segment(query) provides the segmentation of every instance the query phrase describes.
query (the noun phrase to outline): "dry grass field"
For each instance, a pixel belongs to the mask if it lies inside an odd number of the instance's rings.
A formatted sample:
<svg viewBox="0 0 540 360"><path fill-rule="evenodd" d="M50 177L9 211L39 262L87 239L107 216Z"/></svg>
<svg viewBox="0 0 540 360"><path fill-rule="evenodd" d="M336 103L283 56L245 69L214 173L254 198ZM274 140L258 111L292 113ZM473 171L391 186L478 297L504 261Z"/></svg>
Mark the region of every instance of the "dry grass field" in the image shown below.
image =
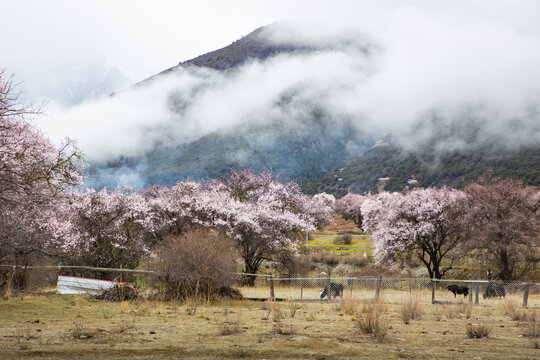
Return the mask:
<svg viewBox="0 0 540 360"><path fill-rule="evenodd" d="M452 304L431 306L424 295L398 298L385 295L377 302L361 300L346 294L341 301L300 303L294 302L223 301L215 302L187 301L183 303L139 300L115 303L92 300L87 296L58 295L50 293L20 295L0 302L0 359L156 359L179 358L215 359L226 358L273 359L368 359L539 359L538 341L540 329L540 300L536 294L530 298L530 308L526 310L520 307L521 301L519 297L496 300L473 306L459 300ZM468 332L474 335L490 332L487 337L469 338ZM367 324L375 327L369 334L363 332ZM267 293L267 289L260 289L260 293Z"/></svg>

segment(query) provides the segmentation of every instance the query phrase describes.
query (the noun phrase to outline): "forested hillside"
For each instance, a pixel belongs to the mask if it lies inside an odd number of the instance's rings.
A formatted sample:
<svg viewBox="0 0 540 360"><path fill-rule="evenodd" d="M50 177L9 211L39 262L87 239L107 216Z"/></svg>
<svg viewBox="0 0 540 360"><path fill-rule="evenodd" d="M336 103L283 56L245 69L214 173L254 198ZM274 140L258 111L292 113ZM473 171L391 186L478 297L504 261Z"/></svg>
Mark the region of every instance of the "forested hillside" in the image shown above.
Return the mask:
<svg viewBox="0 0 540 360"><path fill-rule="evenodd" d="M488 146L468 152L460 151L455 151L436 156L433 152L427 151L420 153L407 153L392 145L375 146L367 151L363 155L332 172L327 174L317 181L304 187L305 192L316 193L325 191L340 197L350 191L359 193L374 192L381 190L394 191L399 191L407 187L417 186L426 187L446 184L458 188L472 182L482 175L491 174L498 177L519 179L530 185L540 186L540 148L525 148L520 150L512 151L498 149L493 146Z"/></svg>

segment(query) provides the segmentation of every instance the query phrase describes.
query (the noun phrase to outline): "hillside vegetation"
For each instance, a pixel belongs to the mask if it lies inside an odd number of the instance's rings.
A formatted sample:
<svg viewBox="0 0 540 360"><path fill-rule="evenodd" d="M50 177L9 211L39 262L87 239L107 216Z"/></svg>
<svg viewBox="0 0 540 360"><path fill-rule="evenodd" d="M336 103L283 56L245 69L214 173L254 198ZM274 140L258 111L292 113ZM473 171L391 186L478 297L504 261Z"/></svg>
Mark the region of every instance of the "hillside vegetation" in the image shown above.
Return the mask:
<svg viewBox="0 0 540 360"><path fill-rule="evenodd" d="M490 173L498 177L519 179L530 185L540 186L540 148L526 148L515 151L507 151L488 146L472 151L455 151L436 156L431 151L425 151L421 153L406 153L396 146L392 145L384 145L371 148L358 158L325 175L315 182L304 187L305 191L312 194L324 191L340 197L350 191L359 193L374 192L381 190L394 191L401 191L407 186L419 186L423 187L438 186L445 184L457 188L461 188L465 185L474 181L486 173ZM417 180L415 184L408 184L408 180ZM379 178L390 178L386 181L380 181Z"/></svg>

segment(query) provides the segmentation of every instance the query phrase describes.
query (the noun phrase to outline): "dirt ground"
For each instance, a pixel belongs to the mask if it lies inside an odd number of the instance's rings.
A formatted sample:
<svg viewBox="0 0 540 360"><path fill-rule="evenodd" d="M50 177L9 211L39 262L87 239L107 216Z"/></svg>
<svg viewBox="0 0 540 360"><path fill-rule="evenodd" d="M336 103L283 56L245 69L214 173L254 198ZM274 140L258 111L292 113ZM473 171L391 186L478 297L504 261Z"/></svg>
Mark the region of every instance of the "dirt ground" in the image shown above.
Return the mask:
<svg viewBox="0 0 540 360"><path fill-rule="evenodd" d="M51 293L20 295L7 300L0 300L0 359L161 359L184 358L211 359L224 358L275 359L388 359L399 358L424 359L540 359L540 350L533 347L533 340L528 335L531 315L520 320L513 320L505 312L504 301L500 300L473 306L460 300L453 304L432 305L419 298L422 314L420 319L404 323L401 313L403 299L391 298L375 303L347 296L342 301L301 303L293 302L223 301L217 302L165 302L141 300L115 303L91 300L88 296L58 295ZM380 340L360 331L355 320L365 319L371 306L388 325L387 335ZM491 332L487 338L473 339L466 336L466 325L485 325ZM513 309L524 314L534 312L540 317L539 300L534 298L528 311L517 306ZM507 298L505 306L521 304L521 298Z"/></svg>

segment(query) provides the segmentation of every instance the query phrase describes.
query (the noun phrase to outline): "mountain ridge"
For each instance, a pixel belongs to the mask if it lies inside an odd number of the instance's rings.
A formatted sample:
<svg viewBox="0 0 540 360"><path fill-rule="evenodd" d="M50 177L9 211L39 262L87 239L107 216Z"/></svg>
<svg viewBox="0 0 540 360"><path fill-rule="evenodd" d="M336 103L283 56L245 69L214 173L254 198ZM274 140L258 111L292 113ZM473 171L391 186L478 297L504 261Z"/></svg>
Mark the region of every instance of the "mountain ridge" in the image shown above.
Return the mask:
<svg viewBox="0 0 540 360"><path fill-rule="evenodd" d="M265 122L247 122L225 130L211 132L184 143L156 144L153 149L140 156L114 159L89 170L96 187L110 186L112 179L135 175L142 186L153 183L172 184L179 180L221 177L233 168L251 167L256 171L271 169L285 181L296 180L309 193L324 191L343 196L347 191L364 192L383 190L402 190L409 180L421 186L436 186L446 183L458 188L489 171L500 176L515 176L532 185L540 185L538 169L540 162L539 147L531 147L516 151L492 144L485 144L472 150L447 151L434 158L434 148L406 152L387 138L376 144L377 137L362 131L361 119L338 117L304 96L302 88L292 88L272 100L280 115ZM180 63L136 84L140 87L185 69L196 68L208 68L217 73L230 72L252 61L262 62L277 55L305 53L322 50L314 45L270 42L265 32L276 24L256 30L227 46ZM464 122L458 130L449 126L437 135L442 139L462 139L466 142L475 140L482 131ZM199 95L197 87L192 94L177 93L164 95L173 112L184 112L186 102ZM370 48L355 42L356 47L368 53ZM378 178L390 178L383 183ZM434 139L423 143L435 143ZM329 46L340 47L338 43Z"/></svg>

